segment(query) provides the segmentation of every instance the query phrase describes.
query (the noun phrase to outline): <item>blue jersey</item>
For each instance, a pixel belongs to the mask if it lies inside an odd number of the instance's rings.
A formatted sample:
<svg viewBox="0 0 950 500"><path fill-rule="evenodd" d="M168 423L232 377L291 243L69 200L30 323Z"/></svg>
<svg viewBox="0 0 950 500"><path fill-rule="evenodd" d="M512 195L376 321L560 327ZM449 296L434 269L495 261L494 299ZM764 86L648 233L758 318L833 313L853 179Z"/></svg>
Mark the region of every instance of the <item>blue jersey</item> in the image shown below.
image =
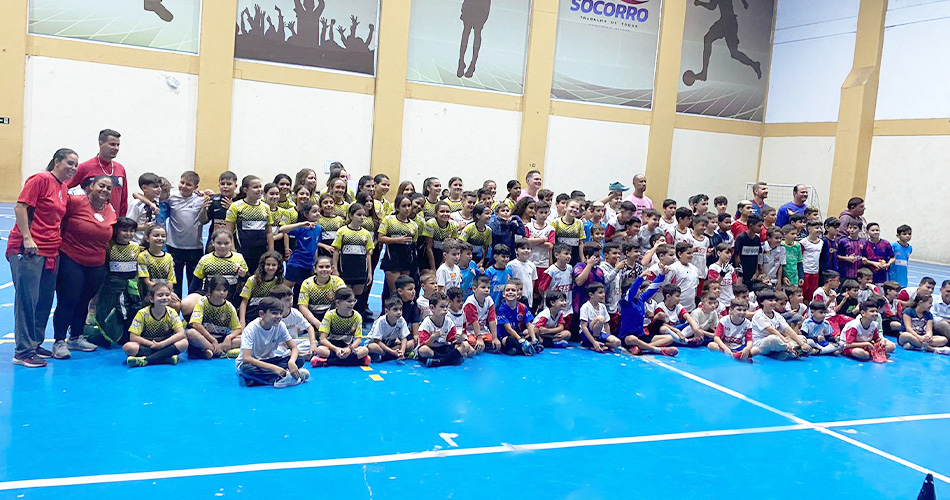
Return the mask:
<svg viewBox="0 0 950 500"><path fill-rule="evenodd" d="M461 282L460 287L463 291L465 296L471 295L473 288L473 283L475 278L478 274L478 268L474 261L469 262L468 267L461 269Z"/></svg>
<svg viewBox="0 0 950 500"><path fill-rule="evenodd" d="M506 284L511 277L511 271L507 267L504 269L497 269L494 265L485 270L485 275L489 277L491 281L490 288L490 294L495 304L499 304L503 302L502 295Z"/></svg>
<svg viewBox="0 0 950 500"><path fill-rule="evenodd" d="M534 317L525 304L519 301L514 308L508 306L507 302L500 303L496 310L498 338L503 339L509 335L508 331L503 325L508 324L521 336L526 329L527 324L533 322Z"/></svg>
<svg viewBox="0 0 950 500"><path fill-rule="evenodd" d="M643 277L637 277L633 284L629 288L626 296L619 301L620 313L620 325L618 335L621 339L628 335L644 336L644 319L646 315L646 305L653 296L659 291L661 286L666 279L666 275L658 275L645 291L640 295L639 289L643 281Z"/></svg>
<svg viewBox="0 0 950 500"><path fill-rule="evenodd" d="M902 288L908 287L908 263L914 248L910 245L904 246L898 241L892 242L892 248L896 259L894 263L888 270L888 279L898 282Z"/></svg>
<svg viewBox="0 0 950 500"><path fill-rule="evenodd" d="M287 266L292 266L298 268L311 269L313 268L318 245L321 240L322 230L321 226L317 225L312 228L302 226L294 229L289 232L290 235L295 237L296 241L294 250L287 262Z"/></svg>

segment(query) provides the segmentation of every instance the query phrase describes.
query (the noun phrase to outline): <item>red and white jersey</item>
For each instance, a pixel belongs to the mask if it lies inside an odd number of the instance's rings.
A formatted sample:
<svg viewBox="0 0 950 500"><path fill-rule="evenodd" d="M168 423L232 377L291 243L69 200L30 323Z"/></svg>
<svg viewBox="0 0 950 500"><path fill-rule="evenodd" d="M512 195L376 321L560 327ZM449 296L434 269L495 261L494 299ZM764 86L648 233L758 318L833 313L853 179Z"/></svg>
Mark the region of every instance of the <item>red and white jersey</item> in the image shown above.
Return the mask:
<svg viewBox="0 0 950 500"><path fill-rule="evenodd" d="M842 330L841 334L847 344L851 344L857 342L869 342L881 339L878 325L876 321L871 321L869 327L864 327L859 317L847 323Z"/></svg>
<svg viewBox="0 0 950 500"><path fill-rule="evenodd" d="M858 299L859 303L867 300L873 295L882 295L881 291L876 285L869 283L867 287L863 289L859 289L858 294Z"/></svg>
<svg viewBox="0 0 950 500"><path fill-rule="evenodd" d="M688 313L684 307L678 302L672 309L668 307L664 301L656 302L655 304L650 312L650 316L654 317L661 312L665 314L667 323L677 323L685 321Z"/></svg>
<svg viewBox="0 0 950 500"><path fill-rule="evenodd" d="M490 295L485 297L483 303L479 304L474 294L468 297L463 306L463 310L465 314L466 331L473 331L473 324L477 322L479 325L481 333L488 333L488 323L496 320L496 312L493 300Z"/></svg>
<svg viewBox="0 0 950 500"><path fill-rule="evenodd" d="M665 239L666 243L674 246L681 242L689 243L692 246L692 233L688 228L685 233L680 233L677 227L675 225L665 231Z"/></svg>
<svg viewBox="0 0 950 500"><path fill-rule="evenodd" d="M700 278L705 278L708 270L707 265L707 259L710 242L710 239L704 235L700 235L702 239L698 239L690 232L688 242L690 243L694 251L694 252L691 262L698 269Z"/></svg>
<svg viewBox="0 0 950 500"><path fill-rule="evenodd" d="M734 297L733 286L737 280L738 276L734 266L730 263L721 264L717 261L709 266L706 276L706 281L719 281L721 288L721 292L719 297L719 301L723 306L728 307Z"/></svg>
<svg viewBox="0 0 950 500"><path fill-rule="evenodd" d="M535 327L542 328L540 327L549 328L556 328L558 325L565 326L566 322L564 314L565 310L560 310L556 317L552 317L551 312L549 308L544 308L535 318L534 323Z"/></svg>
<svg viewBox="0 0 950 500"><path fill-rule="evenodd" d="M431 316L424 319L419 329L419 338L421 346L427 343L434 337L436 346L447 345L456 342L456 328L454 323L446 317L442 318L442 325L437 325L433 320Z"/></svg>
<svg viewBox="0 0 950 500"><path fill-rule="evenodd" d="M828 310L826 314L826 319L830 318L836 315L835 308L835 301L830 299L828 292L825 292L824 287L819 287L814 291L813 296L813 301L819 301L823 302L828 306Z"/></svg>
<svg viewBox="0 0 950 500"><path fill-rule="evenodd" d="M647 269L647 274L644 278L644 282L653 282L660 273L659 263L657 261ZM676 280L676 275L674 272L668 271L663 282L659 284L661 286L667 284L679 284ZM660 298L655 295L653 300L660 300Z"/></svg>
<svg viewBox="0 0 950 500"><path fill-rule="evenodd" d="M559 269L556 265L552 265L545 270L542 276L539 277L539 289L545 292L557 290L565 294L568 304L572 304L573 272L573 268L569 265L563 270Z"/></svg>
<svg viewBox="0 0 950 500"><path fill-rule="evenodd" d="M744 318L740 324L735 324L729 316L720 318L715 330L715 336L721 339L732 350L740 349L753 339L752 332L752 325L750 321Z"/></svg>
<svg viewBox="0 0 950 500"><path fill-rule="evenodd" d="M901 301L907 302L912 300L916 298L918 291L918 287L908 287L901 290L898 295L897 299Z"/></svg>

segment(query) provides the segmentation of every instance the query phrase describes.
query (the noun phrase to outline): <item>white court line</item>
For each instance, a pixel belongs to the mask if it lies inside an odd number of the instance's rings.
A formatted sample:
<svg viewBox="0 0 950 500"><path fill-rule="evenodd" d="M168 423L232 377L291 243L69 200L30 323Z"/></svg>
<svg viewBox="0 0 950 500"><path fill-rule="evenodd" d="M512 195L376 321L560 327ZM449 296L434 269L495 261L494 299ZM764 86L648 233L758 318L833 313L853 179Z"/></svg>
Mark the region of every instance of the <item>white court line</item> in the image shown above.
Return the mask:
<svg viewBox="0 0 950 500"><path fill-rule="evenodd" d="M10 282L0 285L0 290L8 288L12 286L13 286L14 283L13 282Z"/></svg>
<svg viewBox="0 0 950 500"><path fill-rule="evenodd" d="M660 366L713 389L717 390L770 412L784 417L798 424L805 425L812 429L863 449L879 456L910 468L924 474L933 474L933 477L950 484L950 477L911 462L826 428L820 424L813 423L750 398L740 393L693 374L684 371L652 358L644 357L638 357L645 362ZM881 423L879 419L873 419L875 423Z"/></svg>
<svg viewBox="0 0 950 500"><path fill-rule="evenodd" d="M793 425L689 432L626 437L540 443L517 445L505 443L499 446L468 448L455 448L443 450L358 457L286 462L263 463L229 466L142 472L24 480L0 482L0 491L20 489L70 486L218 475L270 471L304 469L397 462L438 458L485 455L525 451L535 451L671 441L702 438L761 434L833 427L850 427L882 423L927 420L950 419L950 413L880 418L820 423L798 423Z"/></svg>

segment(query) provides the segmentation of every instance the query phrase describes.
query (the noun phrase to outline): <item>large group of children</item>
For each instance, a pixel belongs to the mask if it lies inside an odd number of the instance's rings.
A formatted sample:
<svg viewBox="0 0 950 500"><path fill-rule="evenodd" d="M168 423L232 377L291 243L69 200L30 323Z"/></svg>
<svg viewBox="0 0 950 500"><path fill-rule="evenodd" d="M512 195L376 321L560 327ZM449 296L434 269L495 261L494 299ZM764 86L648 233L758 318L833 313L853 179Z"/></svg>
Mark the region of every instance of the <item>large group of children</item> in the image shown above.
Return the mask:
<svg viewBox="0 0 950 500"><path fill-rule="evenodd" d="M906 287L911 228L902 225L893 244L880 239L880 225L851 218L844 229L833 216L821 221L817 209L791 215L784 227L775 226L776 209L743 200L733 215L724 196L713 199L714 213L705 194L692 196L687 207L666 199L659 211L623 199L627 186L612 183L604 200L590 200L580 191L556 195L542 188L536 196L522 196L520 181L508 181L504 198L496 200L496 182L487 180L476 190L466 190L461 179L426 178L418 192L412 182L401 182L391 202L388 176L361 177L352 192L346 170L336 164L321 194L314 170L302 169L294 178L281 174L268 184L252 174L240 180L232 171L220 174L217 192L198 190L198 174L185 171L175 194L164 179L145 173L127 217L118 219L109 252L109 287L120 290L120 300L99 300L97 338L123 344L129 367L176 362L185 351L191 359L235 358L240 380L247 385L293 386L309 379L304 363L314 367L415 359L429 367L459 364L484 352L530 356L577 341L590 350L676 356L678 347L704 347L747 362L762 354L781 360L811 355L841 355L860 360L884 361L895 347L950 354L950 281L942 283L939 304L933 304L934 280L926 277L918 287ZM184 275L165 246L180 219L194 213L176 213L171 197L202 200L201 221L210 225L206 252ZM368 298L377 265L386 273L378 318L368 308ZM532 170L526 180L540 182L540 174ZM181 297L185 280L190 294Z"/></svg>

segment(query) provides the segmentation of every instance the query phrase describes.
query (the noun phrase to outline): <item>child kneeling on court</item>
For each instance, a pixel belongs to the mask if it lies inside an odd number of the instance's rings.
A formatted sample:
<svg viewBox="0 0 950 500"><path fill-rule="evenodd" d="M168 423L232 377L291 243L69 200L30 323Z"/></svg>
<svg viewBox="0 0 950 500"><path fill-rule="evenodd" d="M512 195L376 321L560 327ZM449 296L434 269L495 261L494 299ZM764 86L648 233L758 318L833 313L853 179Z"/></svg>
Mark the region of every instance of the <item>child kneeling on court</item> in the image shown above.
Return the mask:
<svg viewBox="0 0 950 500"><path fill-rule="evenodd" d="M497 311L498 335L501 342L503 352L510 355L522 354L526 356L531 356L541 352L543 348L538 341L533 323L534 317L525 304L518 300L522 295L522 284L520 280L512 278L505 285L502 302Z"/></svg>
<svg viewBox="0 0 950 500"><path fill-rule="evenodd" d="M391 360L403 360L411 353L413 346L413 341L409 339L411 334L407 324L403 317L403 301L399 298L394 296L387 299L384 305L384 314L378 317L368 335L369 342L367 346L372 362L379 362Z"/></svg>
<svg viewBox="0 0 950 500"><path fill-rule="evenodd" d="M735 298L730 301L729 314L721 318L716 327L713 342L708 345L709 349L715 352L721 352L738 360L752 362L752 357L760 353L759 349L754 346L752 323L747 319L748 303L744 300Z"/></svg>
<svg viewBox="0 0 950 500"><path fill-rule="evenodd" d="M417 350L418 359L427 367L434 367L448 365L457 365L463 363L465 357L474 353L474 349L468 342L462 341L462 337L457 330L453 321L447 319L447 310L449 303L447 295L441 292L436 292L429 301L433 313L422 321L419 331L419 346Z"/></svg>
<svg viewBox="0 0 950 500"><path fill-rule="evenodd" d="M825 355L830 354L838 354L843 350L845 345L834 331L833 327L826 318L828 308L826 304L819 300L814 300L809 305L810 317L803 322L801 328L802 334L806 336L806 341L812 348L817 350L819 354Z"/></svg>
<svg viewBox="0 0 950 500"><path fill-rule="evenodd" d="M319 345L314 352L318 356L311 359L311 366L315 367L327 365L348 366L369 365L371 361L367 347L361 346L362 334L362 316L354 310L356 299L352 289L345 287L335 291L335 309L327 312L319 328Z"/></svg>
<svg viewBox="0 0 950 500"><path fill-rule="evenodd" d="M303 361L298 359L298 349L286 327L281 320L285 308L280 300L272 297L265 297L260 301L258 309L259 317L248 324L242 333L240 353L236 361L236 369L241 381L244 386L265 385L273 385L276 389L297 385L308 380L310 375L309 371L301 368ZM282 357L278 351L279 346L283 346L290 352Z"/></svg>
<svg viewBox="0 0 950 500"><path fill-rule="evenodd" d="M177 312L170 306L173 294L171 284L165 280L155 280L146 295L146 302L150 304L138 311L129 329L130 339L123 347L129 367L139 367L151 364L178 364L178 355L188 348L184 325Z"/></svg>
<svg viewBox="0 0 950 500"><path fill-rule="evenodd" d="M884 362L889 354L895 349L895 344L883 338L877 321L878 309L876 302L869 300L859 304L859 316L845 325L842 329L840 334L845 344L842 354L857 360L864 361L873 359L877 362Z"/></svg>
<svg viewBox="0 0 950 500"><path fill-rule="evenodd" d="M195 306L189 321L189 327L186 333L189 342L188 351L189 358L206 359L229 356L233 358L239 354L240 340L242 329L237 310L228 300L230 289L228 282L223 276L213 276L205 281L208 288L208 295L201 297Z"/></svg>
<svg viewBox="0 0 950 500"><path fill-rule="evenodd" d="M624 344L631 354L652 353L657 353L668 356L676 356L679 350L675 347L669 347L673 342L673 336L660 332L661 323L657 324L656 329L646 328L647 304L660 288L666 278L668 269L664 264L659 264L658 273L652 282L646 284L644 278L651 272L645 269L627 289L625 296L619 301L620 315L620 324L618 336L623 339Z"/></svg>
<svg viewBox="0 0 950 500"><path fill-rule="evenodd" d="M603 284L595 282L588 287L589 300L581 306L579 314L581 338L581 345L598 352L602 352L619 347L621 343L619 339L610 333L609 314L604 303L605 295L605 288Z"/></svg>

